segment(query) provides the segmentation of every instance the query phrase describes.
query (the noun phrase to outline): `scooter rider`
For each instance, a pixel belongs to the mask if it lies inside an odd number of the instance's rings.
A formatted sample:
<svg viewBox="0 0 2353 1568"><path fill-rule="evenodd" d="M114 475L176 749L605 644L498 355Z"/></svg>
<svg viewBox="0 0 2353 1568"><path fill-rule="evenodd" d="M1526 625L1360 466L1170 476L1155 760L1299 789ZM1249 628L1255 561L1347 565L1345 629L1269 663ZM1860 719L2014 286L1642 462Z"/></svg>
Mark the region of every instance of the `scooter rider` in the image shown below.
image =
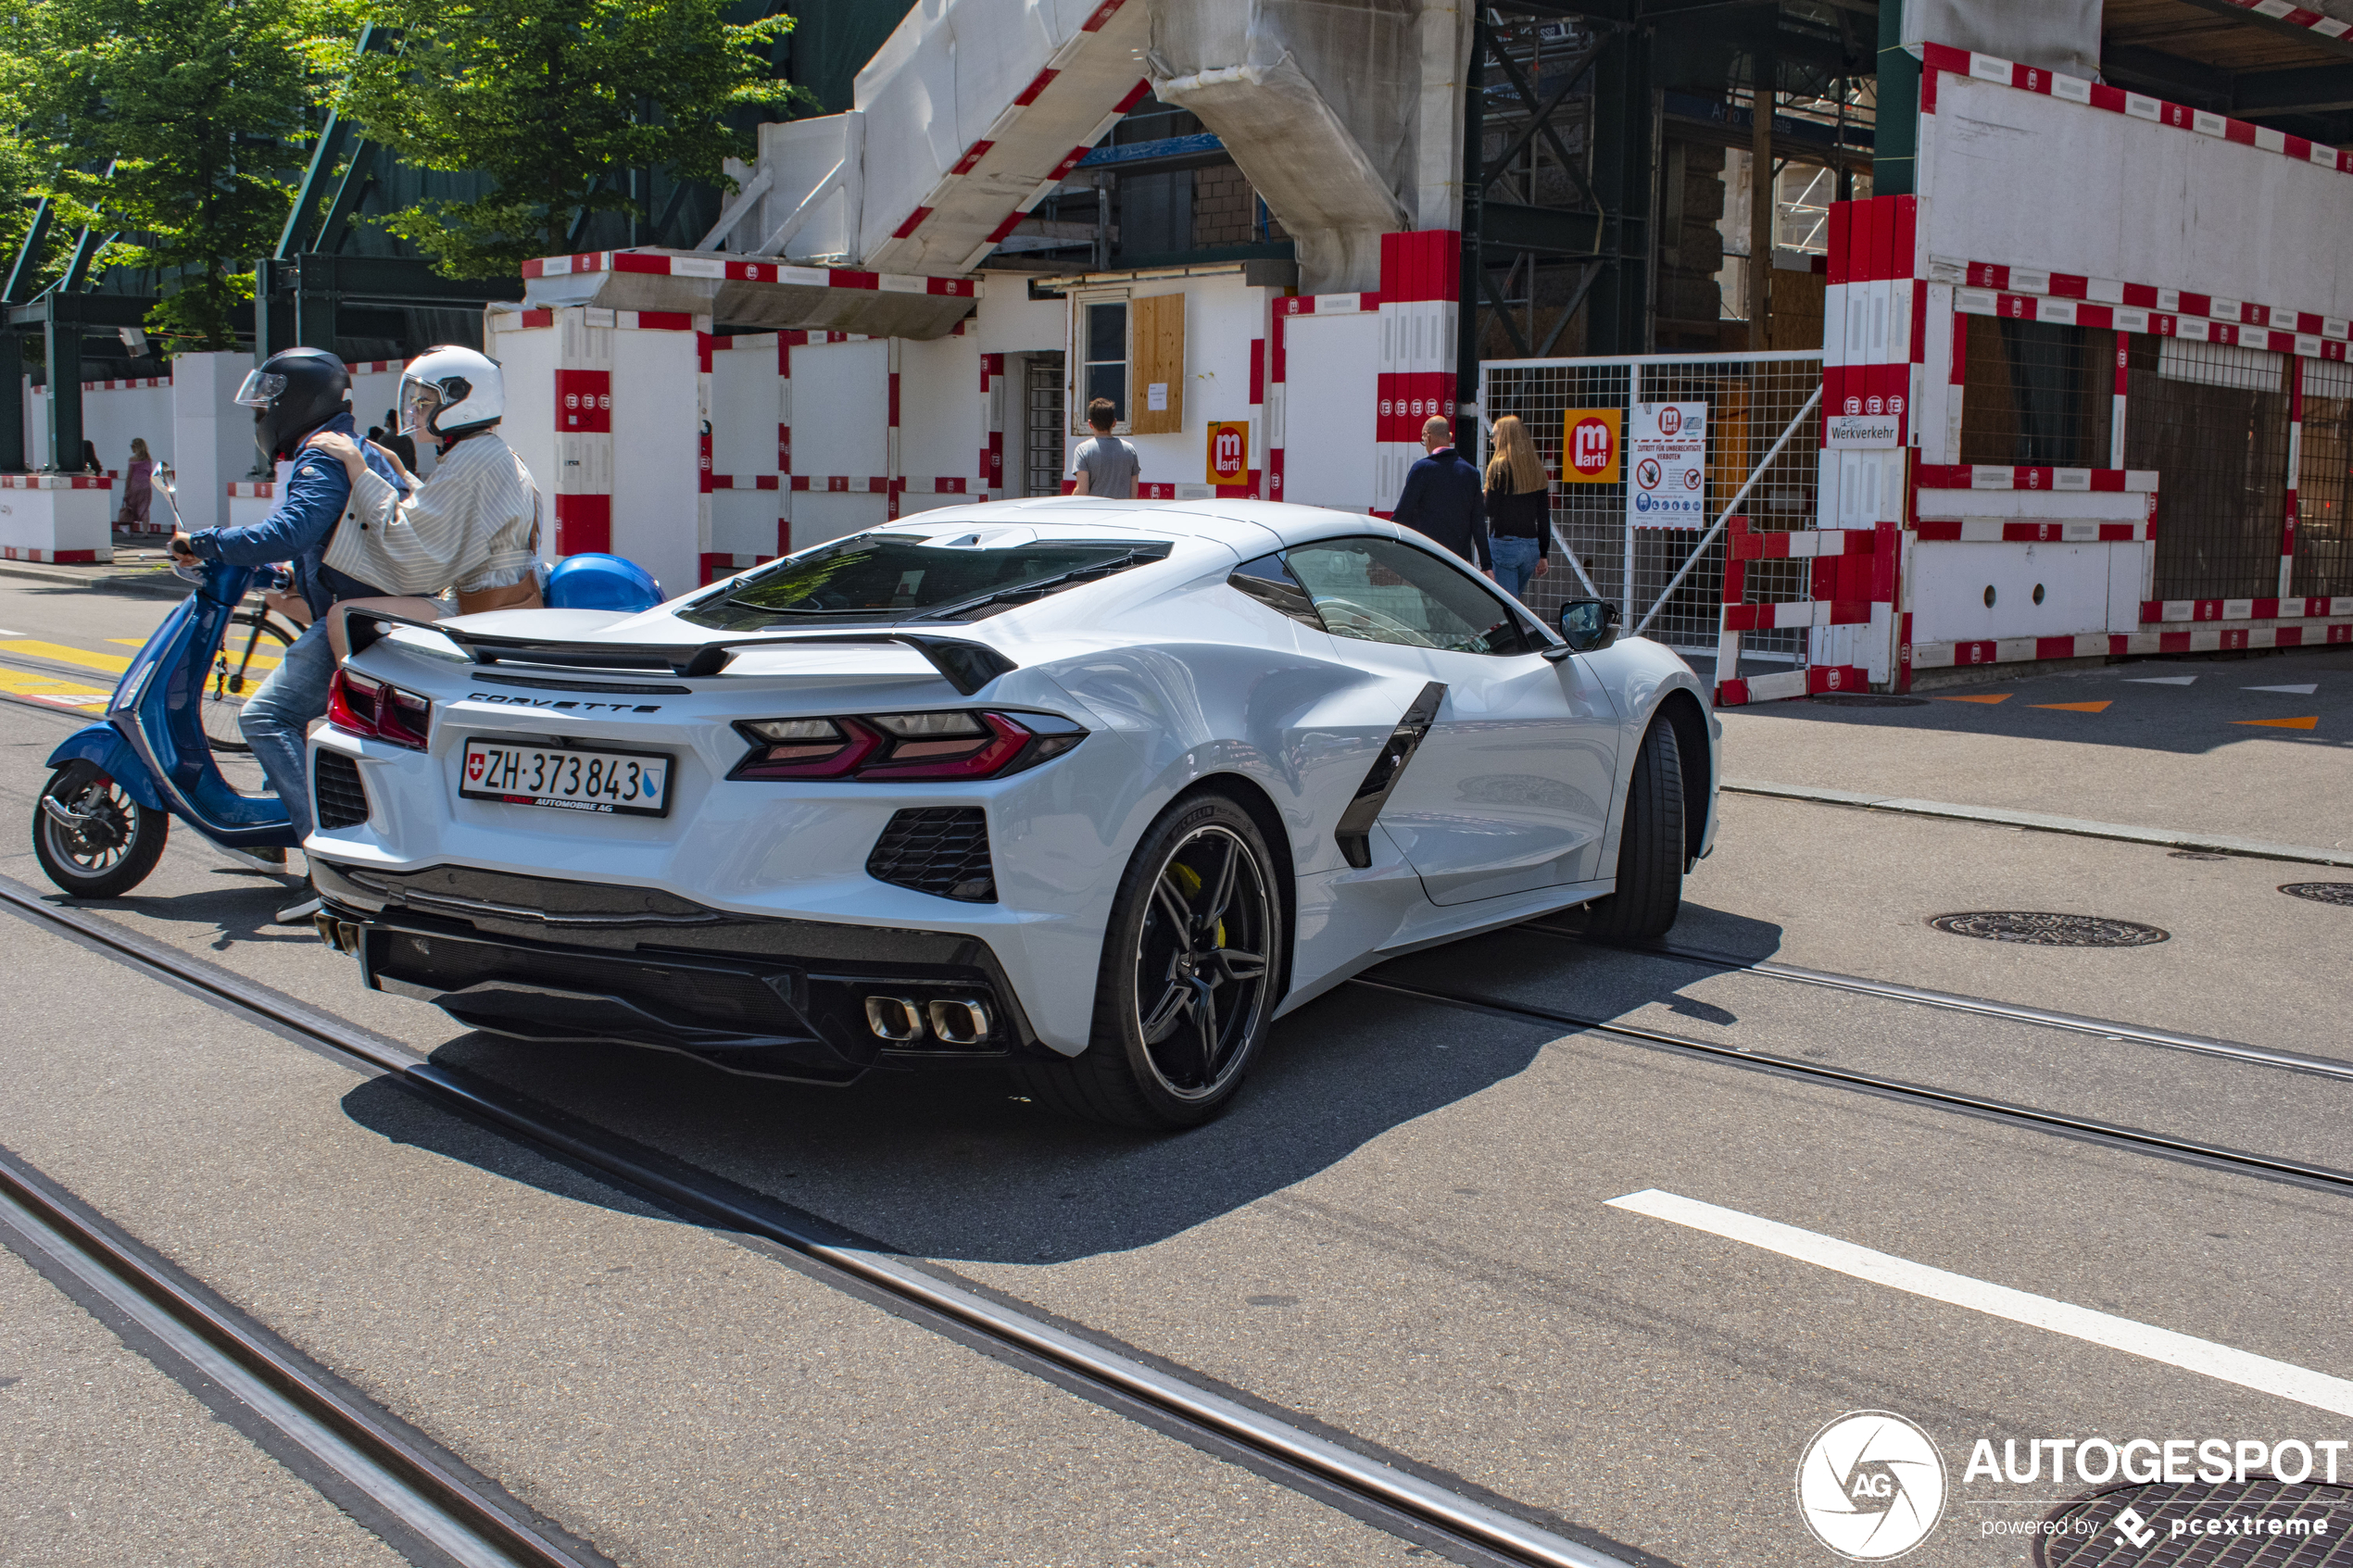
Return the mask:
<svg viewBox="0 0 2353 1568"><path fill-rule="evenodd" d="M260 523L174 534L172 553L246 567L291 559L296 591L312 611L312 621L243 709L239 725L298 835L306 838L314 825L305 759L308 723L325 713L335 660L328 643L325 611L339 599L381 596L384 590L329 567L322 557L350 501L351 484L339 460L305 444L321 430L350 436L355 429L348 400L349 376L340 358L318 348L296 348L275 355L245 379L234 401L255 409L256 442L266 460L295 462L283 504ZM371 451L368 465L389 483L400 483L389 461ZM308 918L305 908L281 911L280 920Z"/></svg>
<svg viewBox="0 0 2353 1568"><path fill-rule="evenodd" d="M431 480L418 480L380 443L369 456L389 457L409 488L407 496L363 464L362 448L347 438L325 432L312 438L314 446L340 458L353 485L352 508L359 527L342 530L328 543L327 562L412 596L454 589L458 615L541 606L537 577L540 499L534 477L497 431L504 411L503 378L497 363L471 347L442 345L409 363L400 388L405 430L438 442L438 462ZM329 619L339 654L348 646L343 622L375 609L423 620L444 613L437 598L342 602Z"/></svg>

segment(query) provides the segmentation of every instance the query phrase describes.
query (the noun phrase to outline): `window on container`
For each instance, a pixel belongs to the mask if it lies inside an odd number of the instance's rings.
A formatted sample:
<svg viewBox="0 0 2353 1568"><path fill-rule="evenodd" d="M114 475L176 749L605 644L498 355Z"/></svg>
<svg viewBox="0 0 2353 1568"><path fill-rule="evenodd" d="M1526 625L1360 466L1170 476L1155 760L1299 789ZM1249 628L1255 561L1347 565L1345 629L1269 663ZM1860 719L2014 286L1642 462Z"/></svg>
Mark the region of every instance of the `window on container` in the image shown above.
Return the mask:
<svg viewBox="0 0 2353 1568"><path fill-rule="evenodd" d="M2250 347L2137 334L2131 336L2124 466L2159 472L2160 497L2151 597L2161 600L2270 596L2279 592L2280 547L2284 511L2289 419L2285 356ZM2299 529L2298 558L2310 559Z"/></svg>
<svg viewBox="0 0 2353 1568"><path fill-rule="evenodd" d="M1991 466L2110 467L2109 429L2114 381L2113 332L2062 324L1968 316L1960 461Z"/></svg>
<svg viewBox="0 0 2353 1568"><path fill-rule="evenodd" d="M1128 392L1128 306L1125 300L1087 302L1083 309L1083 359L1078 407L1072 411L1074 428L1085 425L1088 408L1099 397L1112 401L1115 423L1124 427L1129 419Z"/></svg>

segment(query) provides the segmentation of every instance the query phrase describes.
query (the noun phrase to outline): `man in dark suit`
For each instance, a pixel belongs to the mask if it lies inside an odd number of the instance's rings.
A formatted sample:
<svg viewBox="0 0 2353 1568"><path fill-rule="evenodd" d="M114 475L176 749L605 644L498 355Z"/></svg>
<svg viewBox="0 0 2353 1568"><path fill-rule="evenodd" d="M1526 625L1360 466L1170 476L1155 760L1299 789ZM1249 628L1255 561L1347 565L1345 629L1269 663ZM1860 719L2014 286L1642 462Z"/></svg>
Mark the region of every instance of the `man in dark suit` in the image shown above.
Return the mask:
<svg viewBox="0 0 2353 1568"><path fill-rule="evenodd" d="M1482 485L1478 470L1454 449L1450 423L1443 416L1431 416L1423 426L1423 440L1428 455L1410 469L1392 519L1437 542L1471 563L1491 578Z"/></svg>

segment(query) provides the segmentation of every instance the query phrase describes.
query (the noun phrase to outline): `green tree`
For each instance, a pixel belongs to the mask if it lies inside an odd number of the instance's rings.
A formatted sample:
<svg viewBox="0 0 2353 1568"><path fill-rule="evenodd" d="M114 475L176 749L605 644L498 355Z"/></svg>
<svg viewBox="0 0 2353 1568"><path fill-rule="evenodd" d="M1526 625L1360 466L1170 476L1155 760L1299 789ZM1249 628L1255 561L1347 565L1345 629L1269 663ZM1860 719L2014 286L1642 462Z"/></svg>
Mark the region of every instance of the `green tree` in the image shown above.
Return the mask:
<svg viewBox="0 0 2353 1568"><path fill-rule="evenodd" d="M795 91L772 76L766 49L792 26L782 14L740 25L726 20L723 0L396 0L388 21L401 30L402 52L362 59L338 105L343 112L411 167L487 176L493 187L478 200L427 202L384 220L454 276L513 275L526 257L560 253L575 217L585 211L626 210L628 194L602 178L615 169L664 166L678 179L724 183L722 159L747 152L746 140L727 123L731 108L788 102Z"/></svg>
<svg viewBox="0 0 2353 1568"><path fill-rule="evenodd" d="M27 138L52 169L47 186L58 200L60 223L122 232L126 243L105 259L157 270L165 296L147 320L151 328L187 348L234 348L237 318L252 295L252 262L272 245L290 206L294 178L325 82L322 70L350 49L326 0L32 0L6 18L8 62Z"/></svg>

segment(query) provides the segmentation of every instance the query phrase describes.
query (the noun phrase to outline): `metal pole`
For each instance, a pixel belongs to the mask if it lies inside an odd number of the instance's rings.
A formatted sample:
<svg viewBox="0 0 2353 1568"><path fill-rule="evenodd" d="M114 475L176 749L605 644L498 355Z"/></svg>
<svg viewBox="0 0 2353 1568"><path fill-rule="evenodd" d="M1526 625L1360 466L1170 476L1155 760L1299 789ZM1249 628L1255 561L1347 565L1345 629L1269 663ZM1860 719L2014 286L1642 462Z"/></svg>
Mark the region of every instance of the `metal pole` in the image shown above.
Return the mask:
<svg viewBox="0 0 2353 1568"><path fill-rule="evenodd" d="M1622 564L1621 623L1631 623L1634 612L1636 533L1630 502L1633 473L1631 455L1623 448L1636 422L1636 410L1642 399L1642 366L1638 363L1629 367L1628 411L1621 433L1620 468L1623 486L1627 489Z"/></svg>
<svg viewBox="0 0 2353 1568"><path fill-rule="evenodd" d="M1764 458L1756 466L1714 523L1659 595L1657 600L1630 634L1640 634L1657 615L1666 602L1723 529L1735 509L1744 500L1759 478L1783 450L1797 429L1805 423L1820 400L1821 391L1818 384L1805 405L1781 433Z"/></svg>
<svg viewBox="0 0 2353 1568"><path fill-rule="evenodd" d="M21 472L26 467L22 347L20 336L0 322L0 471Z"/></svg>
<svg viewBox="0 0 2353 1568"><path fill-rule="evenodd" d="M1457 295L1455 388L1453 410L1457 450L1475 461L1479 444L1477 432L1466 432L1462 415L1469 409L1463 394L1477 386L1478 408L1486 407L1478 314L1483 274L1484 98L1489 37L1484 7L1475 13L1464 105L1461 235Z"/></svg>
<svg viewBox="0 0 2353 1568"><path fill-rule="evenodd" d="M45 324L46 395L49 405L50 436L50 470L66 474L80 470L82 462L82 324L76 318L69 295L55 293L48 296L49 319Z"/></svg>
<svg viewBox="0 0 2353 1568"><path fill-rule="evenodd" d="M1750 348L1756 353L1768 350L1770 282L1774 243L1776 198L1773 161L1774 59L1770 54L1761 50L1752 57L1752 94L1751 200L1747 302L1750 323Z"/></svg>

